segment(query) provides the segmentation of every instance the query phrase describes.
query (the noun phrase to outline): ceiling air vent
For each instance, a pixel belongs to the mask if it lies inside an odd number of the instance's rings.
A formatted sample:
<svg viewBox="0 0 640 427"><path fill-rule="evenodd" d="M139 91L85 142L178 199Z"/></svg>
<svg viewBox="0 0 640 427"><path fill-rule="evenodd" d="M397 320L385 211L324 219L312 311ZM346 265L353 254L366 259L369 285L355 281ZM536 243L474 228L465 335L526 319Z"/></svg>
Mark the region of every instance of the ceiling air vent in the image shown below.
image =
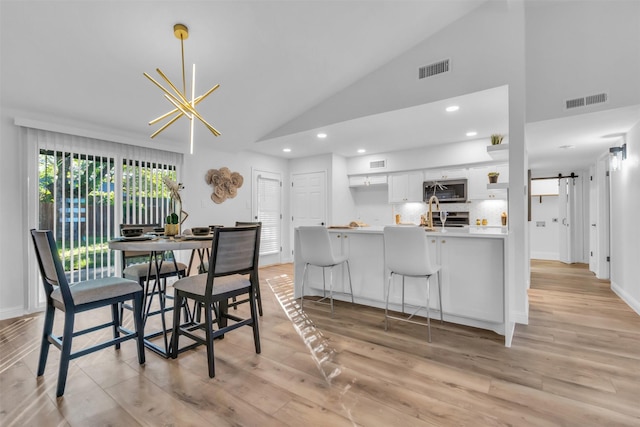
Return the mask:
<svg viewBox="0 0 640 427"><path fill-rule="evenodd" d="M600 94L593 95L585 97L585 103L586 105L590 105L599 103L603 103L607 101L607 95L606 93L602 93Z"/></svg>
<svg viewBox="0 0 640 427"><path fill-rule="evenodd" d="M607 92L594 95L588 96L567 100L565 102L565 109L570 109L588 106L590 105L607 102L608 98Z"/></svg>
<svg viewBox="0 0 640 427"><path fill-rule="evenodd" d="M450 59L445 60L428 65L419 68L419 79L422 79L443 73L448 72L450 68Z"/></svg>
<svg viewBox="0 0 640 427"><path fill-rule="evenodd" d="M369 168L372 169L378 169L385 168L386 166L386 160L377 160L375 161L371 161L369 165Z"/></svg>

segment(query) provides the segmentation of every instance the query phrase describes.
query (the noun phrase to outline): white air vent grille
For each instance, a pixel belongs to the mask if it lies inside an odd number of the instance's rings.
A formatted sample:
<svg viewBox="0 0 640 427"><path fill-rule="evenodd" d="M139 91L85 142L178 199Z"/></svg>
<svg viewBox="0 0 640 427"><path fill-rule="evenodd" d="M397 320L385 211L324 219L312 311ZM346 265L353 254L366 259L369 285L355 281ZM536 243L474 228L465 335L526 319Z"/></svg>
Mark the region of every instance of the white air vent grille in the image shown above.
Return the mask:
<svg viewBox="0 0 640 427"><path fill-rule="evenodd" d="M386 160L377 160L375 161L371 161L369 165L369 168L372 169L378 169L385 168L386 166Z"/></svg>
<svg viewBox="0 0 640 427"><path fill-rule="evenodd" d="M607 101L607 95L606 93L602 93L600 94L593 95L585 97L585 103L586 105L590 105L599 103L603 103Z"/></svg>
<svg viewBox="0 0 640 427"><path fill-rule="evenodd" d="M582 107L595 104L603 103L607 102L608 98L607 93L601 93L599 94L571 99L565 101L565 109L570 109Z"/></svg>
<svg viewBox="0 0 640 427"><path fill-rule="evenodd" d="M450 68L450 59L445 60L428 65L419 68L419 79L422 79L443 73L448 72Z"/></svg>

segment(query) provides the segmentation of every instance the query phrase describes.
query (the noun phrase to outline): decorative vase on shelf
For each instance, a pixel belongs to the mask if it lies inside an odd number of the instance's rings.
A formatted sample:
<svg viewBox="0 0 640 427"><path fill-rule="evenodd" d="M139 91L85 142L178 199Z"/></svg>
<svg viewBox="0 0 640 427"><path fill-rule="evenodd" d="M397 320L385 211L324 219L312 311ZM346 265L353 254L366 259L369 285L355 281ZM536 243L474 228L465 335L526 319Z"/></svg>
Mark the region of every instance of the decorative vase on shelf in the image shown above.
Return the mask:
<svg viewBox="0 0 640 427"><path fill-rule="evenodd" d="M491 137L491 144L493 145L497 145L501 144L502 140L503 140L504 136L500 134L492 134Z"/></svg>
<svg viewBox="0 0 640 427"><path fill-rule="evenodd" d="M490 172L488 175L489 183L493 184L498 182L498 179L499 173L495 172Z"/></svg>

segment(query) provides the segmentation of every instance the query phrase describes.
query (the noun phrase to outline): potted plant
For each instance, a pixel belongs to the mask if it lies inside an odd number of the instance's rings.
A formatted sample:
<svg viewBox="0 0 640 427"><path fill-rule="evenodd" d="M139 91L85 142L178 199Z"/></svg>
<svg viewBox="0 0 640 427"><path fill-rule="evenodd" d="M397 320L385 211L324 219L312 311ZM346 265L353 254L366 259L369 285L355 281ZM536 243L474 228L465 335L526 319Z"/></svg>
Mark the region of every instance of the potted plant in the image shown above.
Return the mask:
<svg viewBox="0 0 640 427"><path fill-rule="evenodd" d="M501 144L502 140L503 140L504 136L500 134L492 134L491 137L491 144L493 145L497 145Z"/></svg>
<svg viewBox="0 0 640 427"><path fill-rule="evenodd" d="M166 217L166 220L164 232L165 236L174 236L179 234L179 217L176 213L172 213Z"/></svg>
<svg viewBox="0 0 640 427"><path fill-rule="evenodd" d="M497 183L498 181L499 172L489 172L488 175L489 183Z"/></svg>

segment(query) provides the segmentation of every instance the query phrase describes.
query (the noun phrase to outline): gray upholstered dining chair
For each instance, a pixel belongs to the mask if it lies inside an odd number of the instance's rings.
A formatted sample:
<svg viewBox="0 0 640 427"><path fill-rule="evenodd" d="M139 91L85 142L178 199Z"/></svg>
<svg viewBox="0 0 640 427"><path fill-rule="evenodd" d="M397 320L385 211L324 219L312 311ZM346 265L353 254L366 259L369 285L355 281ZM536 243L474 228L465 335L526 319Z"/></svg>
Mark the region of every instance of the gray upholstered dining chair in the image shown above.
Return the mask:
<svg viewBox="0 0 640 427"><path fill-rule="evenodd" d="M234 227L215 228L213 238L208 272L183 278L174 283L174 313L171 351L172 358L177 358L179 351L179 337L183 335L207 347L208 371L212 379L215 375L214 340L235 329L245 326L252 327L256 353L261 353L255 293L258 266L260 226ZM195 318L181 325L181 307L187 304L188 299L193 300L204 309L204 322L198 322ZM228 309L229 299L247 295L250 307L250 315L245 319L229 313ZM214 324L219 328L214 330Z"/></svg>
<svg viewBox="0 0 640 427"><path fill-rule="evenodd" d="M438 284L439 306L441 322L443 322L440 266L432 264L430 259L428 241L423 228L416 226L384 226L384 244L385 266L389 272L385 303L385 330L388 330L388 319L392 319L428 326L428 341L431 342L430 307L430 276L438 274ZM417 307L413 313L408 316L390 316L388 308L390 291L394 275L402 275L402 313L405 313L404 297L405 293L405 277L426 278L426 305L422 307ZM413 320L414 316L422 308L426 308L427 318L426 323Z"/></svg>
<svg viewBox="0 0 640 427"><path fill-rule="evenodd" d="M171 252L171 260L162 263L161 267L159 276L155 264L150 264L149 259L150 253L142 251L121 251L122 255L122 259L123 277L138 281L142 287L148 276L148 280L160 279L165 280L169 277L177 276L181 277L185 275L187 267L184 263L175 261L175 256ZM159 227L158 224L121 224L119 229L130 228L141 228L145 234Z"/></svg>
<svg viewBox="0 0 640 427"><path fill-rule="evenodd" d="M70 361L79 357L113 345L118 350L123 341L136 339L137 343L138 360L141 365L145 363L144 343L143 338L144 334L142 318L143 290L136 281L115 277L108 277L83 281L71 284L68 283L52 231L30 230L47 300L37 375L41 377L44 373L50 344L61 350L56 396L63 396ZM74 332L75 317L77 313L110 306L112 321ZM113 339L109 340L72 352L72 343L73 337L97 331L104 328L113 328ZM133 299L133 308L135 331L131 332L121 329L120 324L119 304ZM53 326L56 308L64 313L64 325L62 337L53 334Z"/></svg>
<svg viewBox="0 0 640 427"><path fill-rule="evenodd" d="M316 266L322 268L323 284L323 297L318 300L313 301L317 303L324 303L325 299L329 298L329 304L331 308L331 316L334 312L333 293L333 267L342 264L346 264L348 275L350 292L352 303L354 302L353 293L348 255L343 254L339 255L334 253L327 228L323 226L300 226L298 228L301 256L304 263L304 270L302 280L300 304L302 308L304 303L305 284L308 278L308 266ZM326 296L326 286L325 269L330 268L330 278L329 297Z"/></svg>

